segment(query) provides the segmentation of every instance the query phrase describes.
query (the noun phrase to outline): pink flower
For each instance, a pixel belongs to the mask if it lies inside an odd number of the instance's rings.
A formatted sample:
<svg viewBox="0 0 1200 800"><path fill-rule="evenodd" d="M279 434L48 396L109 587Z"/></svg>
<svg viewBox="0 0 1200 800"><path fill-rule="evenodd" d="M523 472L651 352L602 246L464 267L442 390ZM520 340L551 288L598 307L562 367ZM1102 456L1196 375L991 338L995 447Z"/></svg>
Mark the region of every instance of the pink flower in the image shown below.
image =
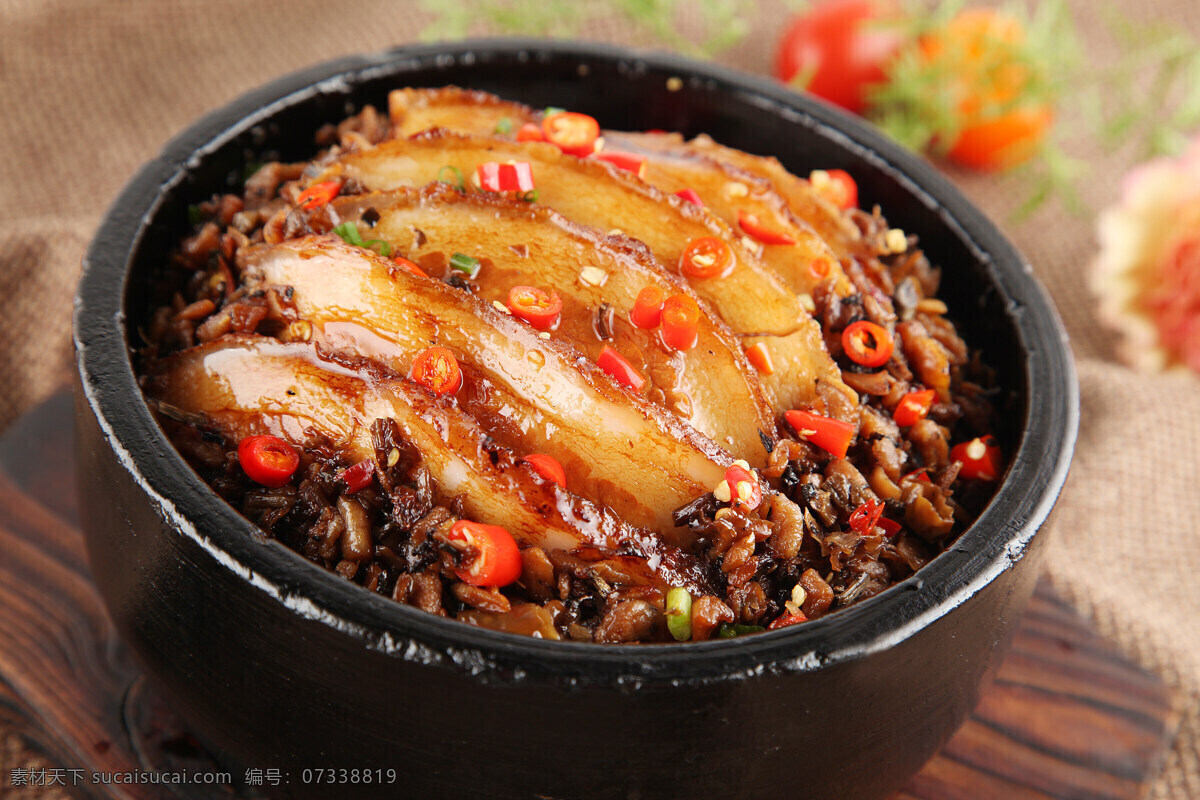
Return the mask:
<svg viewBox="0 0 1200 800"><path fill-rule="evenodd" d="M1100 251L1093 266L1093 287L1099 296L1101 319L1124 334L1120 354L1137 369L1158 370L1188 367L1200 373L1200 135L1182 157L1157 159L1132 170L1125 178L1119 203L1100 214L1098 224Z"/></svg>

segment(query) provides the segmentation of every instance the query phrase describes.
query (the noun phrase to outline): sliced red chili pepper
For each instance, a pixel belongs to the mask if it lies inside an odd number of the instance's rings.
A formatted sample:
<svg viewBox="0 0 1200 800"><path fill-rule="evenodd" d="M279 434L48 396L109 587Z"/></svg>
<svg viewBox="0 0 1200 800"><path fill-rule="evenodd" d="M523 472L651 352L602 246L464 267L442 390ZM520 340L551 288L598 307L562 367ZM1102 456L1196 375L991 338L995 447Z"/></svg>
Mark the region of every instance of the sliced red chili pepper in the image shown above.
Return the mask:
<svg viewBox="0 0 1200 800"><path fill-rule="evenodd" d="M516 286L509 290L508 307L513 315L527 322L536 329L544 331L551 330L559 321L562 309L562 300L555 290L548 293L538 287L524 286Z"/></svg>
<svg viewBox="0 0 1200 800"><path fill-rule="evenodd" d="M311 185L300 194L297 199L297 207L302 209L313 208L318 208L327 204L338 196L342 184L338 181L329 181Z"/></svg>
<svg viewBox="0 0 1200 800"><path fill-rule="evenodd" d="M775 630L808 621L808 618L801 612L793 613L787 613L775 619L767 626L767 630Z"/></svg>
<svg viewBox="0 0 1200 800"><path fill-rule="evenodd" d="M647 160L645 156L621 151L605 151L594 154L594 158L612 164L622 170L632 172L640 178L644 177Z"/></svg>
<svg viewBox="0 0 1200 800"><path fill-rule="evenodd" d="M851 513L848 522L851 529L863 535L869 535L879 523L885 508L883 503L872 499L868 499Z"/></svg>
<svg viewBox="0 0 1200 800"><path fill-rule="evenodd" d="M580 157L585 157L594 151L596 141L601 133L598 122L591 116L575 112L560 112L548 115L543 119L542 132L545 140L559 147L563 152Z"/></svg>
<svg viewBox="0 0 1200 800"><path fill-rule="evenodd" d="M652 330L660 325L664 301L664 291L658 286L651 285L643 288L639 293L629 315L630 322L636 327L643 329Z"/></svg>
<svg viewBox="0 0 1200 800"><path fill-rule="evenodd" d="M928 468L922 467L911 471L902 476L901 481L909 479L922 482L928 483L932 482L928 476Z"/></svg>
<svg viewBox="0 0 1200 800"><path fill-rule="evenodd" d="M890 538L893 537L902 530L901 524L886 517L881 517L878 521L877 525L883 529L886 536Z"/></svg>
<svg viewBox="0 0 1200 800"><path fill-rule="evenodd" d="M688 202L703 208L705 205L703 201L700 197L697 192L690 188L686 188L676 192L675 195Z"/></svg>
<svg viewBox="0 0 1200 800"><path fill-rule="evenodd" d="M521 126L516 135L516 140L521 142L534 141L544 141L542 128L536 124L531 122L526 122Z"/></svg>
<svg viewBox="0 0 1200 800"><path fill-rule="evenodd" d="M366 459L343 470L339 476L346 485L347 493L354 493L370 485L374 477L375 463L373 459Z"/></svg>
<svg viewBox="0 0 1200 800"><path fill-rule="evenodd" d="M548 455L535 453L524 456L523 461L527 463L543 478L553 482L562 487L566 488L566 478L565 471L561 463L553 457Z"/></svg>
<svg viewBox="0 0 1200 800"><path fill-rule="evenodd" d="M438 395L455 394L462 385L462 373L456 358L449 349L435 346L422 351L414 360L411 373L411 379Z"/></svg>
<svg viewBox="0 0 1200 800"><path fill-rule="evenodd" d="M531 162L502 163L498 162L486 162L478 165L476 171L480 187L486 191L495 192L531 192L535 187Z"/></svg>
<svg viewBox="0 0 1200 800"><path fill-rule="evenodd" d="M254 435L242 439L238 446L238 461L246 475L257 483L270 488L278 488L288 483L299 466L299 456L293 447L281 438L271 435Z"/></svg>
<svg viewBox="0 0 1200 800"><path fill-rule="evenodd" d="M831 269L831 264L828 258L823 257L819 257L811 260L808 268L811 275L818 280L828 277Z"/></svg>
<svg viewBox="0 0 1200 800"><path fill-rule="evenodd" d="M730 504L748 511L757 508L762 500L762 493L761 486L757 478L750 471L736 464L727 468L724 475L725 482L730 490Z"/></svg>
<svg viewBox="0 0 1200 800"><path fill-rule="evenodd" d="M847 171L839 169L832 169L827 171L836 189L834 196L836 205L843 209L854 208L858 206L858 189L856 181Z"/></svg>
<svg viewBox="0 0 1200 800"><path fill-rule="evenodd" d="M763 375L771 375L774 371L773 361L769 350L764 342L760 341L753 344L745 349L746 356L753 366Z"/></svg>
<svg viewBox="0 0 1200 800"><path fill-rule="evenodd" d="M936 390L931 389L908 392L903 396L893 411L893 420L902 427L910 427L926 417L936 396Z"/></svg>
<svg viewBox="0 0 1200 800"><path fill-rule="evenodd" d="M788 410L784 415L786 420L800 436L837 457L844 458L855 432L854 426L850 423L800 410Z"/></svg>
<svg viewBox="0 0 1200 800"><path fill-rule="evenodd" d="M816 170L811 173L809 180L814 189L839 208L846 209L857 207L858 203L858 188L856 182L851 175L844 170L837 169Z"/></svg>
<svg viewBox="0 0 1200 800"><path fill-rule="evenodd" d="M680 271L688 277L705 279L719 277L727 274L734 264L734 254L729 245L722 239L715 237L700 237L690 242L681 256L679 264Z"/></svg>
<svg viewBox="0 0 1200 800"><path fill-rule="evenodd" d="M950 460L962 462L962 466L959 472L959 476L970 479L988 481L994 481L998 479L1003 468L1003 459L1000 449L991 437L978 437L954 446L950 452Z"/></svg>
<svg viewBox="0 0 1200 800"><path fill-rule="evenodd" d="M876 323L865 320L859 320L847 326L842 333L842 342L845 353L853 361L865 367L879 367L887 363L892 354L894 346L891 334L884 328Z"/></svg>
<svg viewBox="0 0 1200 800"><path fill-rule="evenodd" d="M645 383L645 379L629 361L618 352L606 344L602 349L597 359L597 364L615 380L636 391L640 391Z"/></svg>
<svg viewBox="0 0 1200 800"><path fill-rule="evenodd" d="M700 308L694 299L684 294L676 294L666 299L662 307L661 326L661 334L664 344L676 350L688 350L695 346L698 339L698 331L700 316Z"/></svg>
<svg viewBox="0 0 1200 800"><path fill-rule="evenodd" d="M414 262L401 256L397 256L392 259L394 263L411 273L419 277L430 277L425 273L421 267Z"/></svg>
<svg viewBox="0 0 1200 800"><path fill-rule="evenodd" d="M460 542L465 544L467 562L456 568L455 573L463 582L476 586L505 586L517 580L522 573L522 560L519 549L512 535L504 527L483 524L465 520L460 520L452 526L447 538L450 543Z"/></svg>
<svg viewBox="0 0 1200 800"><path fill-rule="evenodd" d="M772 245L792 245L796 243L792 237L782 232L773 230L764 226L759 220L757 216L739 209L738 214L738 225L748 235L760 243Z"/></svg>

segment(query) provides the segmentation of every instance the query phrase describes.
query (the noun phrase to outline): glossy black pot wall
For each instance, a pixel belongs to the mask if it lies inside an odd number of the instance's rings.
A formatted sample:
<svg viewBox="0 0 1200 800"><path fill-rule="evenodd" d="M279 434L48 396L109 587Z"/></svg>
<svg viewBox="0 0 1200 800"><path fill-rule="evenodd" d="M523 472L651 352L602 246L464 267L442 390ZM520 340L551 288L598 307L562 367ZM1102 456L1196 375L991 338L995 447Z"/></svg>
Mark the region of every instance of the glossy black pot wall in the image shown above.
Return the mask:
<svg viewBox="0 0 1200 800"><path fill-rule="evenodd" d="M199 121L141 170L112 207L87 256L76 307L80 486L91 565L119 631L200 733L252 766L288 770L287 793L326 796L363 793L420 797L758 798L797 794L816 798L881 797L913 774L962 721L1003 653L1037 577L1042 527L1065 479L1077 425L1077 387L1064 335L1051 305L1016 251L938 172L856 120L762 80L676 58L578 43L480 41L347 59L283 79ZM857 176L863 205L881 204L893 224L918 234L932 261L945 267L942 293L967 341L980 346L1011 394L1003 438L1013 458L1005 483L985 512L951 549L911 579L868 601L811 623L741 640L655 646L599 646L525 639L445 621L376 596L329 574L261 534L211 492L167 442L140 398L127 350L150 304L147 286L187 226L187 206L226 188L258 151L298 160L310 155L315 130L368 102L384 108L389 88L450 83L484 89L537 106L553 104L592 113L608 127L706 132L725 144L777 156L795 172L840 166ZM385 783L353 787L304 784L304 769L381 769Z"/></svg>

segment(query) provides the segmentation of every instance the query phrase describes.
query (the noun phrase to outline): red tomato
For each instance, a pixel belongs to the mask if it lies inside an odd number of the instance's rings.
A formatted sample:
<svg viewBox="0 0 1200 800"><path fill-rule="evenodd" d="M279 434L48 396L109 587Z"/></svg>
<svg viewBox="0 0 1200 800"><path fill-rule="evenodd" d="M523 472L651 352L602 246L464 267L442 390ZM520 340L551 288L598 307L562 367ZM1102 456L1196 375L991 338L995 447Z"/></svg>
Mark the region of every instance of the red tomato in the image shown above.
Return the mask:
<svg viewBox="0 0 1200 800"><path fill-rule="evenodd" d="M698 326L701 312L697 302L689 296L682 294L676 294L666 299L662 307L661 324L661 334L664 344L676 350L687 350L694 347L698 339Z"/></svg>
<svg viewBox="0 0 1200 800"><path fill-rule="evenodd" d="M515 286L509 291L508 306L513 315L527 322L536 329L544 331L550 330L558 323L562 309L562 300L555 290L548 293L539 288L527 286Z"/></svg>
<svg viewBox="0 0 1200 800"><path fill-rule="evenodd" d="M522 573L522 561L519 549L512 535L503 527L478 523L460 519L452 527L447 537L451 543L460 542L466 545L465 562L454 570L461 581L476 586L505 586L517 580Z"/></svg>
<svg viewBox="0 0 1200 800"><path fill-rule="evenodd" d="M238 447L238 460L245 474L259 484L271 488L278 488L288 483L299 465L299 454L284 440L272 435L256 435L247 437L241 440Z"/></svg>
<svg viewBox="0 0 1200 800"><path fill-rule="evenodd" d="M775 69L776 77L786 82L801 81L801 87L826 100L856 113L861 113L865 107L866 87L885 81L885 67L905 41L900 26L886 24L899 18L899 6L891 0L825 0L816 4L808 11L794 17L778 48Z"/></svg>
<svg viewBox="0 0 1200 800"><path fill-rule="evenodd" d="M525 456L523 461L527 463L543 478L553 482L562 487L566 488L566 478L565 471L561 463L550 455L536 453Z"/></svg>
<svg viewBox="0 0 1200 800"><path fill-rule="evenodd" d="M417 355L413 363L410 377L415 382L424 386L434 393L440 395L456 393L462 384L462 374L458 362L451 351L443 347L429 347Z"/></svg>

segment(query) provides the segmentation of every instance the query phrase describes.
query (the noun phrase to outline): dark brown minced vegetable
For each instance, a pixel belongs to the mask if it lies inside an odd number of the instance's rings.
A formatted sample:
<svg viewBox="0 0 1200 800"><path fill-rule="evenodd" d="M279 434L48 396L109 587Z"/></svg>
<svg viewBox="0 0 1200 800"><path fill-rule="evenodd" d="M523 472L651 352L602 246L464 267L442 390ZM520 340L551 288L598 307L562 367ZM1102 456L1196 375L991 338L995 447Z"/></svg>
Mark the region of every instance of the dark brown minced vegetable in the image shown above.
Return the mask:
<svg viewBox="0 0 1200 800"><path fill-rule="evenodd" d="M269 416L239 415L236 426L224 411L169 402L157 387L176 355L235 341L270 341L306 348L341 371L381 383L406 380L407 373L367 352L330 354L338 340L303 313L293 287L250 281L247 255L276 243L330 234L338 220L332 206L296 207L298 195L347 155L371 150L401 136L387 116L370 109L320 132L318 143L327 148L311 165L268 163L246 181L241 194L217 195L197 207L195 231L176 249L162 275L162 304L146 313L140 362L148 399L175 445L215 491L256 525L301 555L372 592L441 616L525 635L600 643L673 641L682 629L670 623L668 593L681 583L663 579L659 560L687 577L691 611L684 637L696 641L803 623L878 594L930 562L963 531L990 497L996 482L963 477L952 446L996 430L990 373L958 335L937 295L939 276L910 238L900 253L880 212L844 211L848 240L837 253L846 284L824 281L810 292L812 315L821 325L825 348L860 401L855 437L844 457L837 457L787 425L775 406L776 428L758 431L763 451L753 472L763 499L751 510L717 499L710 484L670 509L676 529L665 541L641 526L636 537L586 540L566 549L520 535L520 578L505 586L473 585L462 580L463 567L479 553L451 543L455 522L472 518L470 499L442 490L437 464L391 416L372 418L356 452L336 432L314 424L287 433L300 463L288 482L271 488L249 478L239 460L237 430L278 433ZM621 347L635 367L654 366L644 396L685 422L694 417L692 399L672 384L670 348L661 356L634 348L629 304L608 300L576 309L574 296L565 299L563 325L553 333L588 355L605 343ZM451 253L469 251L464 243L433 251L424 231L414 230L410 252L396 249L456 291L488 299L488 285L451 266ZM864 368L843 353L842 330L859 319L874 322L892 333L895 348L883 367ZM520 469L519 431L507 420L472 414L483 435L479 446L498 471ZM463 361L464 388L434 404L454 415L481 406L495 385ZM933 388L937 395L924 418L902 428L892 414L907 392ZM359 217L362 245L383 250L373 236L381 211L371 207ZM352 199L374 189L349 173L339 179L338 196ZM569 490L588 465L583 454L566 464ZM535 242L512 242L509 250L518 258L535 258ZM362 485L349 486L347 472L365 457ZM618 487L589 499L601 506L621 495ZM569 494L535 477L534 490ZM467 177L459 190L479 194ZM488 258L481 269L501 269ZM808 411L823 411L817 398Z"/></svg>

